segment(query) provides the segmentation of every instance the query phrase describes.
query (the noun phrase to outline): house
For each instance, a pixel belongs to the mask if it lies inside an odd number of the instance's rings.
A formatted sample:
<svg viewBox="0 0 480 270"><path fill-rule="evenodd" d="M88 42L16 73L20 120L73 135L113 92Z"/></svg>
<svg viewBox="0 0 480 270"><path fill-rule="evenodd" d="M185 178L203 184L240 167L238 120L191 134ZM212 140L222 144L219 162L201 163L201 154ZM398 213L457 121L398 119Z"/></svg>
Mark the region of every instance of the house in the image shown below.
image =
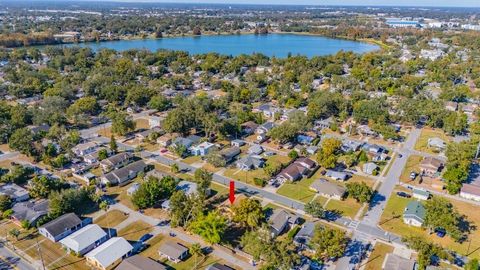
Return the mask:
<svg viewBox="0 0 480 270"><path fill-rule="evenodd" d="M182 180L177 184L176 189L177 191L181 191L185 193L187 196L198 192L198 187L197 183L192 182L184 180ZM170 200L165 200L161 205L162 208L165 209L169 210L170 208ZM206 192L209 193L209 190Z"/></svg>
<svg viewBox="0 0 480 270"><path fill-rule="evenodd" d="M255 143L256 142L257 143L261 143L265 142L268 138L268 137L266 133L261 133L263 134L257 134L256 139Z"/></svg>
<svg viewBox="0 0 480 270"><path fill-rule="evenodd" d="M433 148L439 150L445 150L446 146L446 142L441 139L437 137L433 137L435 138L429 138L427 142L428 147Z"/></svg>
<svg viewBox="0 0 480 270"><path fill-rule="evenodd" d="M414 260L407 259L393 253L387 253L382 265L382 270L414 270L416 269L415 264L416 264Z"/></svg>
<svg viewBox="0 0 480 270"><path fill-rule="evenodd" d="M248 152L248 154L256 155L260 155L264 150L263 150L262 146L258 145L259 144L255 144L253 145L249 148L247 152Z"/></svg>
<svg viewBox="0 0 480 270"><path fill-rule="evenodd" d="M427 200L429 199L431 194L430 193L429 191L422 189L414 188L413 191L413 198L420 200Z"/></svg>
<svg viewBox="0 0 480 270"><path fill-rule="evenodd" d="M421 227L424 221L425 215L425 209L421 202L415 201L411 201L407 206L404 211L403 215L403 219L404 223L417 227Z"/></svg>
<svg viewBox="0 0 480 270"><path fill-rule="evenodd" d="M116 270L166 270L169 269L165 266L149 258L144 257L139 255L134 255L123 260L115 269Z"/></svg>
<svg viewBox="0 0 480 270"><path fill-rule="evenodd" d="M159 134L163 133L161 129L158 127L152 127L154 128L144 130L136 133L135 135L135 139L136 139L139 141L145 141L150 138L151 134Z"/></svg>
<svg viewBox="0 0 480 270"><path fill-rule="evenodd" d="M193 155L198 156L206 156L209 152L210 151L215 148L215 145L211 143L207 142L203 142L199 144L194 146L191 146L190 151Z"/></svg>
<svg viewBox="0 0 480 270"><path fill-rule="evenodd" d="M308 145L312 144L312 142L316 139L312 136L306 135L299 134L301 135L297 135L297 139L296 137L297 142L304 145Z"/></svg>
<svg viewBox="0 0 480 270"><path fill-rule="evenodd" d="M42 124L38 126L28 126L27 128L31 131L33 135L37 135L41 133L48 133L50 129L50 126L47 124Z"/></svg>
<svg viewBox="0 0 480 270"><path fill-rule="evenodd" d="M326 170L325 176L326 174L326 176L335 180L344 181L348 179L349 175L347 173L339 171L331 170Z"/></svg>
<svg viewBox="0 0 480 270"><path fill-rule="evenodd" d="M276 209L272 215L269 220L272 236L277 236L281 234L281 233L289 227L298 223L299 219L297 215L289 213L288 211L281 209Z"/></svg>
<svg viewBox="0 0 480 270"><path fill-rule="evenodd" d="M85 143L79 144L72 148L72 152L77 156L82 157L91 153L95 152L96 150L99 146L96 142L89 142Z"/></svg>
<svg viewBox="0 0 480 270"><path fill-rule="evenodd" d="M318 147L316 146L309 146L306 148L306 152L310 155L314 155L318 150Z"/></svg>
<svg viewBox="0 0 480 270"><path fill-rule="evenodd" d="M370 175L373 175L377 173L379 168L376 164L372 162L367 162L369 163L365 163L362 168L363 172Z"/></svg>
<svg viewBox="0 0 480 270"><path fill-rule="evenodd" d="M86 260L87 264L92 266L95 268L105 270L110 269L124 258L128 257L131 253L133 249L132 245L126 240L122 237L113 237L107 241L85 255Z"/></svg>
<svg viewBox="0 0 480 270"><path fill-rule="evenodd" d="M266 134L272 129L275 127L275 123L273 122L267 122L257 127L255 131L256 134Z"/></svg>
<svg viewBox="0 0 480 270"><path fill-rule="evenodd" d="M148 120L149 126L151 129L156 127L160 127L160 126L162 119L161 117L151 115L151 116L148 117Z"/></svg>
<svg viewBox="0 0 480 270"><path fill-rule="evenodd" d="M364 144L361 148L371 154L373 154L386 153L387 151L384 147L374 144Z"/></svg>
<svg viewBox="0 0 480 270"><path fill-rule="evenodd" d="M140 184L138 183L132 183L134 184L127 189L127 194L128 196L132 196L140 187Z"/></svg>
<svg viewBox="0 0 480 270"><path fill-rule="evenodd" d="M372 161L375 162L379 162L386 161L388 157L389 156L385 153L377 153L372 156Z"/></svg>
<svg viewBox="0 0 480 270"><path fill-rule="evenodd" d="M235 270L235 269L226 265L224 265L219 263L215 263L211 265L210 265L205 269L208 270Z"/></svg>
<svg viewBox="0 0 480 270"><path fill-rule="evenodd" d="M451 111L457 111L458 107L458 103L457 102L449 101L445 103L445 109Z"/></svg>
<svg viewBox="0 0 480 270"><path fill-rule="evenodd" d="M49 204L49 200L37 200L39 201L34 201L20 202L15 204L12 208L13 213L10 218L17 224L21 225L21 221L27 221L31 226L35 226L37 221L42 217L48 215Z"/></svg>
<svg viewBox="0 0 480 270"><path fill-rule="evenodd" d="M320 120L316 120L314 123L314 129L319 130L326 129L330 128L333 123L334 123L334 119L331 117L328 118Z"/></svg>
<svg viewBox="0 0 480 270"><path fill-rule="evenodd" d="M359 142L351 140L346 140L342 142L341 150L344 152L353 152L358 151L363 144L362 142Z"/></svg>
<svg viewBox="0 0 480 270"><path fill-rule="evenodd" d="M100 163L101 168L104 173L109 172L115 169L118 169L124 166L130 162L133 157L133 154L128 152L124 152L117 154L103 160Z"/></svg>
<svg viewBox="0 0 480 270"><path fill-rule="evenodd" d="M314 169L317 165L314 161L308 158L304 157L301 157L297 159L294 163L300 164L302 166L310 170Z"/></svg>
<svg viewBox="0 0 480 270"><path fill-rule="evenodd" d="M157 140L156 140L159 145L164 148L168 147L172 143L173 135L168 133L157 138Z"/></svg>
<svg viewBox="0 0 480 270"><path fill-rule="evenodd" d="M99 154L101 150L103 150L107 151L107 154L110 154L111 152L111 150L107 148L98 148L93 152L91 153L84 156L83 155L83 160L87 163L93 165L95 164L96 165L99 160Z"/></svg>
<svg viewBox="0 0 480 270"><path fill-rule="evenodd" d="M188 256L188 252L189 252L188 248L178 243L176 243L168 241L160 246L159 251L159 253L161 257L165 257L169 260L175 263L179 263L180 262Z"/></svg>
<svg viewBox="0 0 480 270"><path fill-rule="evenodd" d="M280 109L269 104L263 104L253 109L252 112L254 112L259 113L257 112L263 113L263 115L267 118L274 118L275 114L281 111L280 110Z"/></svg>
<svg viewBox="0 0 480 270"><path fill-rule="evenodd" d="M201 138L201 137L195 135L191 135L187 137L178 137L174 139L172 145L175 147L177 147L181 145L188 149L193 145L199 142Z"/></svg>
<svg viewBox="0 0 480 270"><path fill-rule="evenodd" d="M249 170L262 168L265 164L265 160L264 159L257 155L249 155L237 161L236 166L241 169L247 171Z"/></svg>
<svg viewBox="0 0 480 270"><path fill-rule="evenodd" d="M249 122L246 122L241 125L241 129L243 134L249 135L254 133L258 126L259 125L252 121L247 121Z"/></svg>
<svg viewBox="0 0 480 270"><path fill-rule="evenodd" d="M84 222L76 215L73 213L67 213L45 224L38 229L39 233L53 242L57 242L81 228L91 222L91 219L87 218Z"/></svg>
<svg viewBox="0 0 480 270"><path fill-rule="evenodd" d="M376 132L371 129L368 125L359 125L356 129L359 134L367 136L376 136L377 134Z"/></svg>
<svg viewBox="0 0 480 270"><path fill-rule="evenodd" d="M310 189L314 190L316 192L320 195L329 198L340 200L345 196L346 190L344 187L339 186L324 179L321 179L317 180L311 184Z"/></svg>
<svg viewBox="0 0 480 270"><path fill-rule="evenodd" d="M480 187L479 185L471 184L463 184L459 195L463 198L476 201L480 201Z"/></svg>
<svg viewBox="0 0 480 270"><path fill-rule="evenodd" d="M305 222L302 226L301 228L295 236L293 240L298 246L303 247L303 248L308 247L308 243L309 243L314 234L315 228L315 223L313 222Z"/></svg>
<svg viewBox="0 0 480 270"><path fill-rule="evenodd" d="M240 147L244 145L245 145L245 141L237 139L231 141L231 145L235 147Z"/></svg>
<svg viewBox="0 0 480 270"><path fill-rule="evenodd" d="M308 169L300 164L295 162L293 162L288 166L281 171L277 176L277 178L282 179L289 181L295 181L299 180L307 173Z"/></svg>
<svg viewBox="0 0 480 270"><path fill-rule="evenodd" d="M60 240L61 245L68 251L76 254L82 256L103 243L109 238L106 232L96 224L90 224L85 226L79 230Z"/></svg>
<svg viewBox="0 0 480 270"><path fill-rule="evenodd" d="M25 189L13 183L8 183L10 184L5 184L0 186L0 194L9 196L14 203L25 201L29 199L29 192Z"/></svg>
<svg viewBox="0 0 480 270"><path fill-rule="evenodd" d="M443 162L439 160L432 157L426 157L420 162L419 166L421 171L424 176L433 177L437 177L443 166Z"/></svg>
<svg viewBox="0 0 480 270"><path fill-rule="evenodd" d="M240 148L235 146L230 148L224 149L221 152L220 150L220 154L227 164L233 161L241 152Z"/></svg>
<svg viewBox="0 0 480 270"><path fill-rule="evenodd" d="M143 160L139 160L121 168L113 171L101 177L101 182L106 185L118 185L122 186L127 184L131 180L135 178L140 172L144 172L148 167Z"/></svg>

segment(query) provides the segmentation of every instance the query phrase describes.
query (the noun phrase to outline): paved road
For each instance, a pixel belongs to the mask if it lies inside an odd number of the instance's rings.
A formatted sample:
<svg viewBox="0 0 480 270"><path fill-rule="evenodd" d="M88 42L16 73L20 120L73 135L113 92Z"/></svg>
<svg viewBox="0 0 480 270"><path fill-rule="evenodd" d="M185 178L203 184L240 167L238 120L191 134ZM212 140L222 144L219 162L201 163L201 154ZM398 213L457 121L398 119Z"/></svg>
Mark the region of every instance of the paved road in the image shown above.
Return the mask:
<svg viewBox="0 0 480 270"><path fill-rule="evenodd" d="M17 255L15 254L5 247L3 243L0 243L0 269L3 270L8 270L12 269L19 270L35 270L38 269L32 266L32 265L21 258Z"/></svg>

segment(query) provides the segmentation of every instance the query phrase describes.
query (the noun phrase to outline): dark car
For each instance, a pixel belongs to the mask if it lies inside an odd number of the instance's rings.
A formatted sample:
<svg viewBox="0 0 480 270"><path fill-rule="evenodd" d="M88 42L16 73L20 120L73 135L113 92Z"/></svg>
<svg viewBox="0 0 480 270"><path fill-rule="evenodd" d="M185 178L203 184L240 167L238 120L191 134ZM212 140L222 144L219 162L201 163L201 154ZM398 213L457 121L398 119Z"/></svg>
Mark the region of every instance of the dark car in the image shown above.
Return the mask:
<svg viewBox="0 0 480 270"><path fill-rule="evenodd" d="M446 230L442 228L437 228L436 230L435 228L435 233L438 237L443 238L446 234Z"/></svg>
<svg viewBox="0 0 480 270"><path fill-rule="evenodd" d="M412 197L411 196L410 194L403 192L397 192L397 195L401 197L408 198Z"/></svg>
<svg viewBox="0 0 480 270"><path fill-rule="evenodd" d="M145 242L151 238L152 236L153 238L153 235L148 233L140 237L139 241L141 242Z"/></svg>
<svg viewBox="0 0 480 270"><path fill-rule="evenodd" d="M158 226L166 226L171 222L168 220L163 220L159 222Z"/></svg>

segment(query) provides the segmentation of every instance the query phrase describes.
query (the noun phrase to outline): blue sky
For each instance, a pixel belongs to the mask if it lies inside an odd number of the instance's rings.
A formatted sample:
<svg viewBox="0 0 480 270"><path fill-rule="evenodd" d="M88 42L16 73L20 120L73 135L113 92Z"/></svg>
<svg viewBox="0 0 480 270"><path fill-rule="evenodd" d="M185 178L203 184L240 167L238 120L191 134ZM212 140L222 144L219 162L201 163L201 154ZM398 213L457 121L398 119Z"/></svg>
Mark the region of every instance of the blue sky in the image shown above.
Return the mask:
<svg viewBox="0 0 480 270"><path fill-rule="evenodd" d="M294 1L290 0L221 0L182 0L178 1L174 0L145 0L141 2L160 2L183 3L222 3L226 4L230 3L249 4L285 4L318 5L359 5L366 6L373 5L392 6L437 6L460 7L480 7L480 0L407 0L332 0L298 0ZM135 2L131 0L127 2Z"/></svg>

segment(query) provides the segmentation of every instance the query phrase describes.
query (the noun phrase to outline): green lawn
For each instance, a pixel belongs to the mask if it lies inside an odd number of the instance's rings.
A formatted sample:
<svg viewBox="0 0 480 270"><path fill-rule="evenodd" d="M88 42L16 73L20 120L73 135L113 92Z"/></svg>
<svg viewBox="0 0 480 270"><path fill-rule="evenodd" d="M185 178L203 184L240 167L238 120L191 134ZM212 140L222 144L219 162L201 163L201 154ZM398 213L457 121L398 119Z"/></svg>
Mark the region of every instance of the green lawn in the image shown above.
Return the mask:
<svg viewBox="0 0 480 270"><path fill-rule="evenodd" d="M400 177L400 179L401 181L406 183L411 181L410 177L410 173L413 171L418 173L420 172L419 165L420 163L423 159L423 157L416 155L411 155L407 160L406 164L404 168Z"/></svg>
<svg viewBox="0 0 480 270"><path fill-rule="evenodd" d="M332 211L339 211L342 216L346 216L349 217L353 219L361 207L361 204L356 202L354 199L348 198L349 199L341 200L330 200L326 206L326 209Z"/></svg>
<svg viewBox="0 0 480 270"><path fill-rule="evenodd" d="M428 139L432 138L437 137L445 141L445 143L448 143L453 140L450 136L446 135L444 131L439 129L435 129L423 128L421 132L420 136L415 145L415 150L416 150L432 154L433 154L437 153L432 148L428 147Z"/></svg>
<svg viewBox="0 0 480 270"><path fill-rule="evenodd" d="M112 210L110 211L109 211L105 214L95 219L95 223L104 228L111 228L116 226L128 218L129 217L122 212L123 211L116 210Z"/></svg>
<svg viewBox="0 0 480 270"><path fill-rule="evenodd" d="M268 178L263 169L250 170L250 171L239 170L238 168L230 168L225 170L223 174L225 177L233 179L241 182L245 182L249 184L254 185L253 179L255 178L266 179Z"/></svg>
<svg viewBox="0 0 480 270"><path fill-rule="evenodd" d="M316 193L309 188L312 183L317 179L313 177L312 178L304 179L296 182L283 184L277 191L278 194L297 200L306 203L311 201L315 197Z"/></svg>
<svg viewBox="0 0 480 270"><path fill-rule="evenodd" d="M373 250L369 257L368 261L365 264L365 270L375 270L382 269L382 265L387 253L392 253L394 249L392 246L377 242L375 245Z"/></svg>

